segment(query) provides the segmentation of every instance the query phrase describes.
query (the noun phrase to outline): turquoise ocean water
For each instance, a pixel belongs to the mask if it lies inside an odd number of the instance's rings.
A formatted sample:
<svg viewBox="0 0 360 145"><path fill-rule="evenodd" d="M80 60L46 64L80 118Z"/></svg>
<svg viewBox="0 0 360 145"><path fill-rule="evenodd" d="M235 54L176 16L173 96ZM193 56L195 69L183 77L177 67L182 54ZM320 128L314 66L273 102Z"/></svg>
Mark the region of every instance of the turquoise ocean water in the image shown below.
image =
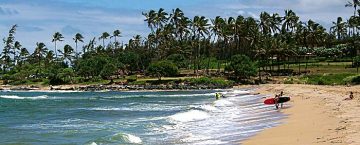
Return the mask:
<svg viewBox="0 0 360 145"><path fill-rule="evenodd" d="M216 100L214 98L215 90L205 91L174 91L152 92L11 92L0 92L0 144L31 144L38 145L61 144L97 145L106 144L147 144L151 145L196 144L202 145L219 144L237 144L264 129L278 125L284 116L274 110L274 106L265 106L261 101L263 96L249 95L247 91L241 90L216 90L223 92L227 98Z"/></svg>

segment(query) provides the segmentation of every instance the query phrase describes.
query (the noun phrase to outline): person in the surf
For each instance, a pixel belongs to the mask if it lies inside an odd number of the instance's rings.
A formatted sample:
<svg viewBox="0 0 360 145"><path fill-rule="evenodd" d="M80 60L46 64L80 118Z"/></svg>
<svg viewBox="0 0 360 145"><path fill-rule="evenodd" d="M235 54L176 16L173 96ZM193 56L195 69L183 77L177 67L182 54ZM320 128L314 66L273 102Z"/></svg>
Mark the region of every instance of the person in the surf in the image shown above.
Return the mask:
<svg viewBox="0 0 360 145"><path fill-rule="evenodd" d="M226 98L224 94L221 94L221 98Z"/></svg>
<svg viewBox="0 0 360 145"><path fill-rule="evenodd" d="M220 93L215 93L215 96L216 100L220 99L221 95Z"/></svg>

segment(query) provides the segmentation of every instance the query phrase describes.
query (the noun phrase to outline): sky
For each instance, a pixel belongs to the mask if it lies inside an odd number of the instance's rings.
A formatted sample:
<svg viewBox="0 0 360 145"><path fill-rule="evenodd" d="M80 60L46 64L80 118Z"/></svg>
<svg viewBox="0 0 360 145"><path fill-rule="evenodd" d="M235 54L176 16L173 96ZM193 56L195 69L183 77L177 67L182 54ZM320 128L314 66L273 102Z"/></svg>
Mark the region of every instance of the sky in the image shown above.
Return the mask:
<svg viewBox="0 0 360 145"><path fill-rule="evenodd" d="M6 37L11 26L15 24L19 26L15 36L17 40L21 42L28 50L33 51L37 42L44 42L49 49L53 49L55 45L51 42L53 33L58 32L63 33L65 42L60 42L59 48L66 44L74 45L72 38L78 32L82 34L86 43L94 37L98 37L104 32L109 32L111 35L114 30L120 29L123 37L119 39L125 43L136 34L146 36L150 31L141 12L147 12L152 9L156 10L163 8L170 13L174 8L181 8L187 17L191 18L197 15L205 16L209 18L215 18L216 16L229 17L229 16L236 17L240 15L258 18L262 11L266 11L270 13L277 13L284 15L284 9L293 9L303 22L311 19L329 28L336 19L340 16L346 19L353 14L353 9L345 6L347 0L0 0L0 38ZM0 42L0 50L4 45Z"/></svg>

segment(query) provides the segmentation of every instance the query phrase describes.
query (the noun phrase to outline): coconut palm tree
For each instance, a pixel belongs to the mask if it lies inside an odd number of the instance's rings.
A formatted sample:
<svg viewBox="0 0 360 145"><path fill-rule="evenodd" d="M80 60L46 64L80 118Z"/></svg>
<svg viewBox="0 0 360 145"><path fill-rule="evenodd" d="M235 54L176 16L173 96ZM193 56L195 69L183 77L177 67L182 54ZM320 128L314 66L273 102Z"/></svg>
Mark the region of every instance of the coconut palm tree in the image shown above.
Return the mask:
<svg viewBox="0 0 360 145"><path fill-rule="evenodd" d="M154 22L156 26L156 28L162 28L166 22L167 22L169 18L168 17L168 12L167 14L163 8L160 8L156 14L155 20Z"/></svg>
<svg viewBox="0 0 360 145"><path fill-rule="evenodd" d="M204 41L207 35L209 34L208 27L209 26L208 21L210 21L203 16L195 16L193 20L192 25L193 34L197 41L198 45L198 50L194 49L194 62L197 62L198 64L197 69L195 69L195 74L198 68L199 70L199 65L198 58L200 57L201 43L200 37L201 39L202 37Z"/></svg>
<svg viewBox="0 0 360 145"><path fill-rule="evenodd" d="M184 13L178 8L177 9L173 10L175 9L171 10L173 11L171 15L170 13L170 23L174 26L175 30L174 35L175 33L175 37L178 37L179 33L179 27L181 27L181 19L185 18L184 17Z"/></svg>
<svg viewBox="0 0 360 145"><path fill-rule="evenodd" d="M83 39L84 37L79 33L75 34L75 35L73 39L75 41L76 47L75 51L76 57L77 59L78 55L78 42L84 42Z"/></svg>
<svg viewBox="0 0 360 145"><path fill-rule="evenodd" d="M62 40L63 42L64 37L63 36L60 32L56 32L53 36L52 42L54 42L55 46L55 53L56 59L58 57L57 54L57 41L61 42Z"/></svg>
<svg viewBox="0 0 360 145"><path fill-rule="evenodd" d="M299 19L298 15L297 17L296 14L291 10L285 10L285 15L283 19L284 21L282 27L281 31L282 30L283 32L288 31L289 31L293 32L296 24L298 23Z"/></svg>
<svg viewBox="0 0 360 145"><path fill-rule="evenodd" d="M26 62L26 58L27 59L29 55L29 51L25 48L21 48L19 55L19 63L17 63L21 66L22 65L25 60Z"/></svg>
<svg viewBox="0 0 360 145"><path fill-rule="evenodd" d="M353 7L354 9L354 16L356 16L357 8L360 4L360 1L358 0L354 0L351 2L352 1L348 1L348 3L344 6L347 7Z"/></svg>
<svg viewBox="0 0 360 145"><path fill-rule="evenodd" d="M14 56L13 55L14 59L14 65L16 65L19 60L19 56L18 58L17 54L21 49L22 46L19 41L16 41L14 44L13 54Z"/></svg>
<svg viewBox="0 0 360 145"><path fill-rule="evenodd" d="M61 55L59 56L62 56L62 60L66 61L67 59L71 64L74 57L73 55L74 49L69 45L65 45L64 47L64 51L58 50Z"/></svg>
<svg viewBox="0 0 360 145"><path fill-rule="evenodd" d="M156 11L152 10L151 9L148 13L144 13L143 11L142 15L145 16L146 19L143 21L146 21L148 25L148 26L151 30L152 33L154 33L154 28L156 27L155 20L157 14Z"/></svg>
<svg viewBox="0 0 360 145"><path fill-rule="evenodd" d="M48 50L45 44L43 43L36 43L36 47L34 53L32 54L37 60L39 66L38 66L39 68L39 72L37 73L41 73L41 61L42 59L46 54Z"/></svg>
<svg viewBox="0 0 360 145"><path fill-rule="evenodd" d="M53 62L54 58L54 52L50 50L50 51L47 52L45 56L45 63L44 61L45 69L48 65L49 67L49 64Z"/></svg>
<svg viewBox="0 0 360 145"><path fill-rule="evenodd" d="M333 22L333 26L330 28L334 34L336 33L338 39L343 39L345 36L347 31L346 28L346 22L343 22L342 18L340 17L338 17L336 22Z"/></svg>
<svg viewBox="0 0 360 145"><path fill-rule="evenodd" d="M115 48L116 48L120 45L119 44L117 41L117 37L123 37L121 35L121 31L120 30L116 30L112 33L114 34L110 37L114 37Z"/></svg>
<svg viewBox="0 0 360 145"><path fill-rule="evenodd" d="M102 38L103 44L103 48L105 48L105 39L108 39L110 36L111 35L107 32L103 32L101 36L99 38L100 41Z"/></svg>
<svg viewBox="0 0 360 145"><path fill-rule="evenodd" d="M270 35L271 33L271 18L270 14L269 14L266 12L262 12L260 15L260 21L259 25L261 29L263 34L266 35Z"/></svg>

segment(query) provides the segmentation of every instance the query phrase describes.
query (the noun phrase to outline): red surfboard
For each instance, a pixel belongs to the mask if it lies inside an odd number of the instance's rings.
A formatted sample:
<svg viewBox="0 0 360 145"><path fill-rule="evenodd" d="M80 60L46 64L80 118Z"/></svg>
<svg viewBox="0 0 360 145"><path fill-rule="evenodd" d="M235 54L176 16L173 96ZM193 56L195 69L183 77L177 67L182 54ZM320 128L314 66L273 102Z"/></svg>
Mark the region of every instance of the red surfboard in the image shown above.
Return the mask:
<svg viewBox="0 0 360 145"><path fill-rule="evenodd" d="M290 101L290 97L280 97L278 101L278 103L284 103ZM275 104L275 102L274 98L268 98L270 99L266 99L264 102L264 104L269 105Z"/></svg>

